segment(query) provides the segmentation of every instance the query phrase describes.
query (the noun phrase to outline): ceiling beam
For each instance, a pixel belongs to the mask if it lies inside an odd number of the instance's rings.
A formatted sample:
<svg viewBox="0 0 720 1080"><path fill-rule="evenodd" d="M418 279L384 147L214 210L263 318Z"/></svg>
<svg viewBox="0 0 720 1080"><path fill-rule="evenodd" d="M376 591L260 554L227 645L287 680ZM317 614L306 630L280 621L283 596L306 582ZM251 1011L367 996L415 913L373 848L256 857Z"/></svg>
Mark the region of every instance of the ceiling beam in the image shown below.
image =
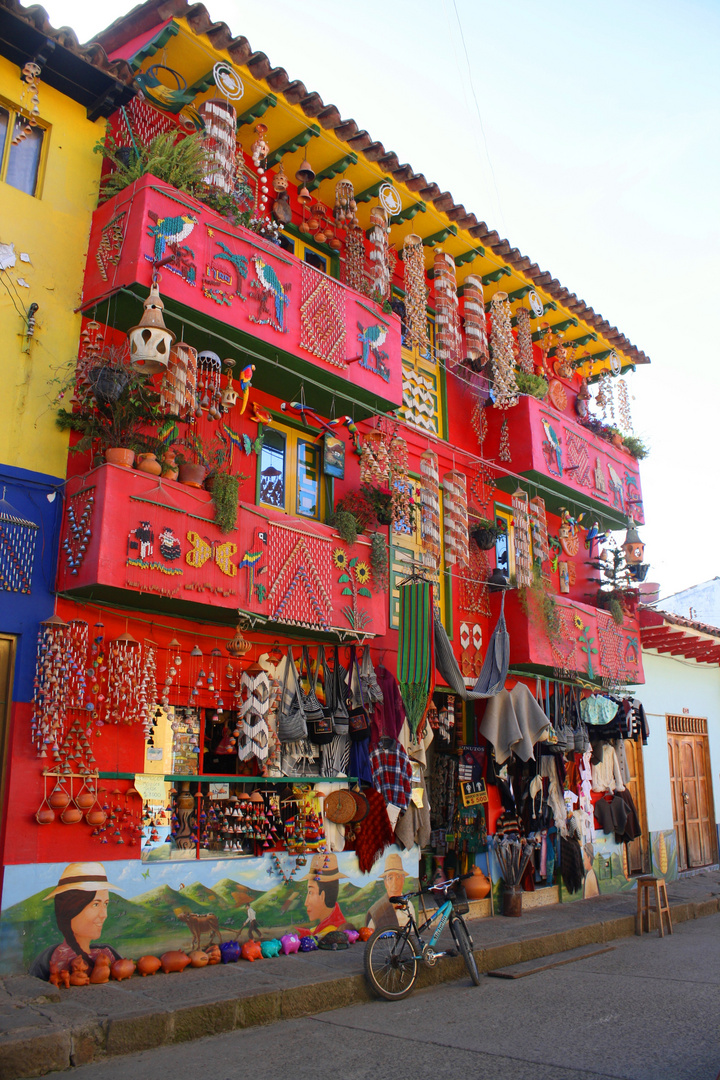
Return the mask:
<svg viewBox="0 0 720 1080"><path fill-rule="evenodd" d="M402 210L397 214L390 217L390 225L399 225L406 221L413 220L418 213L426 211L426 204L421 200Z"/></svg>
<svg viewBox="0 0 720 1080"><path fill-rule="evenodd" d="M277 97L273 94L267 94L246 110L237 116L237 128L253 123L258 120L264 115L268 108L275 107L277 103Z"/></svg>
<svg viewBox="0 0 720 1080"><path fill-rule="evenodd" d="M316 190L324 180L331 180L345 172L349 166L357 164L358 158L352 151L336 162L317 173L315 179L307 185L310 191Z"/></svg>
<svg viewBox="0 0 720 1080"><path fill-rule="evenodd" d="M267 160L267 168L273 168L278 165L285 155L293 153L307 145L311 138L320 136L320 127L314 124L303 129L290 139L268 155Z"/></svg>

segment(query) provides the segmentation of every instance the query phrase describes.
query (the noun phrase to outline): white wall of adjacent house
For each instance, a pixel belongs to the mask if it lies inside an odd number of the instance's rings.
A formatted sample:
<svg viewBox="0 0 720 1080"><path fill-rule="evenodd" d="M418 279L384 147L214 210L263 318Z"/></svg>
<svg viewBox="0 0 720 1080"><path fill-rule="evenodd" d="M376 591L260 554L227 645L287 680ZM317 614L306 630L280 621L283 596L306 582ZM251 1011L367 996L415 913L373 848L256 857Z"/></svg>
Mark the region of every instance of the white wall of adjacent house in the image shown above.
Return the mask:
<svg viewBox="0 0 720 1080"><path fill-rule="evenodd" d="M650 733L647 745L643 749L648 827L650 832L673 829L673 822L666 720L667 715L700 717L707 719L708 734L716 823L720 815L720 667L644 650L642 656L646 682L635 689L636 696L642 701L648 718Z"/></svg>

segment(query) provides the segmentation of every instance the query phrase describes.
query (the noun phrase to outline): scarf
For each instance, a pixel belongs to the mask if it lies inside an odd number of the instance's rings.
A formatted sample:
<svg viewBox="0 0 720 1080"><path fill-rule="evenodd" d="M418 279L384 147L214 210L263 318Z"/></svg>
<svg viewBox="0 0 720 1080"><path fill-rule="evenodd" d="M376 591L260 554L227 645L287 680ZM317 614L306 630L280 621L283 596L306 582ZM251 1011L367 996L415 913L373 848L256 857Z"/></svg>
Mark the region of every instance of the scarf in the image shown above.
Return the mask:
<svg viewBox="0 0 720 1080"><path fill-rule="evenodd" d="M433 622L432 587L428 582L408 583L400 587L399 624L398 683L411 733L415 733L425 713L431 691L431 680L434 673L433 650Z"/></svg>

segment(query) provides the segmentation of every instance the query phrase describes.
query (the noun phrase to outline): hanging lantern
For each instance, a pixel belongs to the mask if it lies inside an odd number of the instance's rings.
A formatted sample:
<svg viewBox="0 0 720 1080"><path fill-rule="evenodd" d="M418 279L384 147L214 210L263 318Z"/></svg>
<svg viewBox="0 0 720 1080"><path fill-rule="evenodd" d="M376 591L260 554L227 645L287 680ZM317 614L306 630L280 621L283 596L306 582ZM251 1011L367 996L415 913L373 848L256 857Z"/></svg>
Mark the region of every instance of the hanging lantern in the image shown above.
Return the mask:
<svg viewBox="0 0 720 1080"><path fill-rule="evenodd" d="M475 370L479 370L489 360L489 350L482 279L480 275L470 274L465 278L463 293L464 304L463 308L467 358Z"/></svg>
<svg viewBox="0 0 720 1080"><path fill-rule="evenodd" d="M462 357L462 339L460 325L455 263L453 258L440 247L436 247L434 253L434 282L437 336L437 355L439 362L448 368L454 368Z"/></svg>
<svg viewBox="0 0 720 1080"><path fill-rule="evenodd" d="M625 539L622 546L625 556L626 563L633 565L642 563L643 559L645 546L641 539L634 523L629 523L627 529Z"/></svg>
<svg viewBox="0 0 720 1080"><path fill-rule="evenodd" d="M305 158L295 175L296 180L305 187L314 181L316 174L310 165L308 160Z"/></svg>
<svg viewBox="0 0 720 1080"><path fill-rule="evenodd" d="M175 335L165 327L162 313L164 308L158 289L157 283L153 281L148 297L144 302L144 313L138 325L130 329L128 336L132 366L148 375L166 370L169 360L171 347L175 340Z"/></svg>
<svg viewBox="0 0 720 1080"><path fill-rule="evenodd" d="M238 624L235 635L231 640L227 642L226 647L227 652L232 656L238 658L243 656L248 652L252 644L243 637L240 624Z"/></svg>
<svg viewBox="0 0 720 1080"><path fill-rule="evenodd" d="M197 361L197 350L183 342L174 344L170 352L169 362L161 390L161 402L166 412L171 415L184 418L195 413L196 405Z"/></svg>

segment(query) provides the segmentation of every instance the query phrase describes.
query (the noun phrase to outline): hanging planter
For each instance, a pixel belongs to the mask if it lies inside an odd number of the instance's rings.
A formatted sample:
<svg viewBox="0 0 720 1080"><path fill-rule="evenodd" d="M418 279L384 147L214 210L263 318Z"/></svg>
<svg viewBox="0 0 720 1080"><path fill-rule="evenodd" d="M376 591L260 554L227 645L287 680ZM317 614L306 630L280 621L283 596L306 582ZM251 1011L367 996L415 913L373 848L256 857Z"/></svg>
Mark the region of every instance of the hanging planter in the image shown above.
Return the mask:
<svg viewBox="0 0 720 1080"><path fill-rule="evenodd" d="M485 551L490 550L494 547L498 537L499 531L495 524L489 519L480 519L473 526L470 531L473 538L476 544L481 551Z"/></svg>

